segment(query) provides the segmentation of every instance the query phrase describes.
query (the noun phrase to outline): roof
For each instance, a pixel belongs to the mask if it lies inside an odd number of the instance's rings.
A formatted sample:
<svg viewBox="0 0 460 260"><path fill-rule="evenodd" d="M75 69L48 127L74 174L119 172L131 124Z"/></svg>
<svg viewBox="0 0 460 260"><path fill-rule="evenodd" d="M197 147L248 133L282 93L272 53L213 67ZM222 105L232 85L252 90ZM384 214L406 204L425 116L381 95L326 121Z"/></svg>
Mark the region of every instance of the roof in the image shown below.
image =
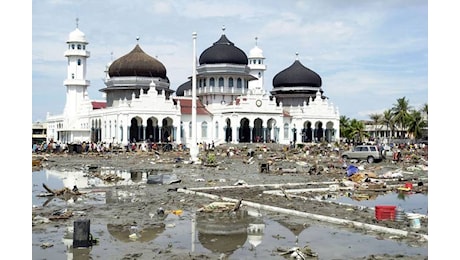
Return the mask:
<svg viewBox="0 0 460 260"><path fill-rule="evenodd" d="M123 56L112 62L109 68L109 77L120 76L134 76L155 77L166 78L166 74L167 74L165 66L161 62L145 53L138 44L137 44L133 50L127 54Z"/></svg>
<svg viewBox="0 0 460 260"><path fill-rule="evenodd" d="M180 101L181 111L182 114L192 114L192 99L179 99L175 98L174 101ZM197 109L197 115L211 115L211 114L202 103L198 98L196 103Z"/></svg>
<svg viewBox="0 0 460 260"><path fill-rule="evenodd" d="M93 110L104 108L106 108L106 102L104 101L93 101L91 102Z"/></svg>

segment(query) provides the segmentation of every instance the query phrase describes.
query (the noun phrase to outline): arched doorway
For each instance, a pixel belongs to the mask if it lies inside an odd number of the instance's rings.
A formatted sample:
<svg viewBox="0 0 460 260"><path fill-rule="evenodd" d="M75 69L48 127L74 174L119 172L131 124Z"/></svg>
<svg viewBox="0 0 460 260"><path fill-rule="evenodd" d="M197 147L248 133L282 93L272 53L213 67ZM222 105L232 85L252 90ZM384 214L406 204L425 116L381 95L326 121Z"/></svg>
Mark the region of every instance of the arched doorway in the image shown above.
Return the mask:
<svg viewBox="0 0 460 260"><path fill-rule="evenodd" d="M325 136L325 140L328 142L332 142L334 135L334 127L333 129L334 124L331 122L327 122L326 125Z"/></svg>
<svg viewBox="0 0 460 260"><path fill-rule="evenodd" d="M277 134L278 135L276 127L276 120L274 119L269 119L267 122L267 127L266 134L265 138L266 142L277 142L278 138Z"/></svg>
<svg viewBox="0 0 460 260"><path fill-rule="evenodd" d="M231 121L228 117L226 120L226 124L224 128L225 132L225 142L231 142L232 140L232 134Z"/></svg>
<svg viewBox="0 0 460 260"><path fill-rule="evenodd" d="M251 139L250 138L251 133L250 132L249 121L247 118L243 118L240 122L239 135L239 142L241 143L245 143L250 142Z"/></svg>
<svg viewBox="0 0 460 260"><path fill-rule="evenodd" d="M135 117L131 119L131 124L129 128L129 141L132 142L136 142L142 140L143 140L142 131L142 119L138 117Z"/></svg>
<svg viewBox="0 0 460 260"><path fill-rule="evenodd" d="M310 121L306 121L304 124L304 128L302 130L302 142L309 143L307 142L312 142L313 138L313 131L311 127L312 123Z"/></svg>
<svg viewBox="0 0 460 260"><path fill-rule="evenodd" d="M265 137L264 138L264 134L262 124L262 120L259 118L258 118L254 120L254 127L252 131L252 142L263 142Z"/></svg>
<svg viewBox="0 0 460 260"><path fill-rule="evenodd" d="M323 140L324 134L323 123L321 122L317 122L315 125L315 141L320 142L324 141Z"/></svg>
<svg viewBox="0 0 460 260"><path fill-rule="evenodd" d="M169 117L162 119L162 123L161 132L162 142L171 142L175 140L173 129L173 120Z"/></svg>
<svg viewBox="0 0 460 260"><path fill-rule="evenodd" d="M159 142L160 137L159 136L159 132L158 119L154 117L152 117L147 120L146 133L146 138L151 142Z"/></svg>

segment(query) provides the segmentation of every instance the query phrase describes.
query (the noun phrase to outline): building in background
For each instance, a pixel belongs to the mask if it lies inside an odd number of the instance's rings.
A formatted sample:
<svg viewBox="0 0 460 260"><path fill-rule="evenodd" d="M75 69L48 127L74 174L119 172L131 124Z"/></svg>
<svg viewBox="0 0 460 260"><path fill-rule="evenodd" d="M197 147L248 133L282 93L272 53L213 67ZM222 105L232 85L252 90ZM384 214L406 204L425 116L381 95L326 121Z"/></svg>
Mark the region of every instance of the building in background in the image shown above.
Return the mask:
<svg viewBox="0 0 460 260"><path fill-rule="evenodd" d="M47 142L47 125L46 123L36 122L34 123L32 123L32 147L35 143L35 145L39 145L45 142Z"/></svg>
<svg viewBox="0 0 460 260"><path fill-rule="evenodd" d="M249 52L249 56L228 39L224 29L219 39L201 53L196 70L196 87L197 105L196 122L192 122L192 77L176 88L176 92L171 89L166 67L158 60L144 52L138 42L130 52L108 64L105 71L105 87L99 90L105 95L105 100L91 100L86 92L91 83L87 79L87 61L90 56L86 36L78 27L69 34L65 56L68 61L66 78L63 83L66 88L66 103L62 115L47 115L47 139L65 143L101 142L125 145L132 142L151 142L158 143L171 142L189 146L192 141L192 126L196 123L196 136L198 142L219 144L224 143L237 143L274 142L284 144L318 142L339 142L339 111L324 93L321 77L315 72L306 67L297 59L289 66L277 74L272 80L273 90L269 92L264 90L266 64L262 49L256 44Z"/></svg>

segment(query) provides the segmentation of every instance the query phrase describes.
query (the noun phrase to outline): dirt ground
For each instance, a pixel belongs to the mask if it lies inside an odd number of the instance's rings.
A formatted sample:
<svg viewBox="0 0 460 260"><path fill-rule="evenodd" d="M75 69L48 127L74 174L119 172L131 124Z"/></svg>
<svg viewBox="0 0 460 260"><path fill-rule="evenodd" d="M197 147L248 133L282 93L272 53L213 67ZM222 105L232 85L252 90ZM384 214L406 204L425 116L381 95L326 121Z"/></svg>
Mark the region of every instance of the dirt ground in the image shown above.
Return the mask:
<svg viewBox="0 0 460 260"><path fill-rule="evenodd" d="M320 146L298 149L291 149L278 145L222 145L211 151L201 151L200 156L202 163L188 163L188 153L183 151L153 152L133 152L73 154L62 153L33 155L33 160L40 161L35 168L58 169L68 170L75 169L85 169L91 174L106 166L133 172L167 172L174 168L185 168L189 173L178 177L180 182L164 185L159 185L157 189L146 189L148 198L155 198L155 204L141 200L130 203L128 209L126 204L106 206L92 206L75 210L84 210L88 216L106 216L108 220L126 211L138 221L149 216L143 212L154 212L158 205L192 211L215 200L205 196L192 195L194 191L204 192L226 198L241 200L241 207L245 207L247 202L255 203L351 221L347 224L340 225L340 228L357 230L367 234L371 233L383 239L394 239L394 235L383 232L374 231L352 224L353 221L378 226L407 231L407 235L396 238L403 243L427 246L428 219L421 218L421 229L412 229L407 221L376 221L373 210L346 207L324 201L314 200L311 192L290 193L289 189L332 188L330 182L338 182L333 188L346 191L346 187L350 187L350 178L346 177L345 163L363 166L366 173L374 174L378 177L369 179L367 183L362 179L351 184L355 192L358 190L364 194L376 194L394 189L408 181L415 183L412 191L428 193L428 170L414 170L410 169L420 165L428 165L419 155L417 160L410 159L396 163L390 160L369 164L365 162L345 162L339 159L339 151L326 146ZM214 254L204 255L193 255L189 253L165 252L163 256L169 259L216 259ZM427 256L409 256L369 255L366 259L427 259ZM51 207L42 207L32 210L32 217L39 215L44 216L52 214L56 209ZM377 178L389 169L400 170L403 176L395 178ZM276 188L281 189L284 196L265 196L262 192ZM141 188L134 186L114 186L106 189L123 190L131 190ZM320 193L315 192L316 197L321 194L327 197L331 190ZM219 186L234 186L234 188L208 189ZM33 225L33 230L43 228L39 225ZM125 259L136 259L136 256L125 256ZM376 185L368 186L375 181Z"/></svg>

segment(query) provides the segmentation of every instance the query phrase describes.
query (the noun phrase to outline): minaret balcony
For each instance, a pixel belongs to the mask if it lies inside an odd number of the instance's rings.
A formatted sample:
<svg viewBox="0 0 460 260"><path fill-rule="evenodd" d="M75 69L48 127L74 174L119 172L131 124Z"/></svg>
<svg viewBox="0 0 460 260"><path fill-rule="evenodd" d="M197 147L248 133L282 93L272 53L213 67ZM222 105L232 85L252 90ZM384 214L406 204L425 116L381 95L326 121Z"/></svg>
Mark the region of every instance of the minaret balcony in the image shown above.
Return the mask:
<svg viewBox="0 0 460 260"><path fill-rule="evenodd" d="M64 85L68 86L69 85L82 86L86 86L90 85L90 81L89 80L77 79L67 79L65 80L64 81Z"/></svg>
<svg viewBox="0 0 460 260"><path fill-rule="evenodd" d="M79 50L75 49L73 50L66 50L64 54L66 56L64 57L75 56L88 57L90 56L90 52L85 50Z"/></svg>

